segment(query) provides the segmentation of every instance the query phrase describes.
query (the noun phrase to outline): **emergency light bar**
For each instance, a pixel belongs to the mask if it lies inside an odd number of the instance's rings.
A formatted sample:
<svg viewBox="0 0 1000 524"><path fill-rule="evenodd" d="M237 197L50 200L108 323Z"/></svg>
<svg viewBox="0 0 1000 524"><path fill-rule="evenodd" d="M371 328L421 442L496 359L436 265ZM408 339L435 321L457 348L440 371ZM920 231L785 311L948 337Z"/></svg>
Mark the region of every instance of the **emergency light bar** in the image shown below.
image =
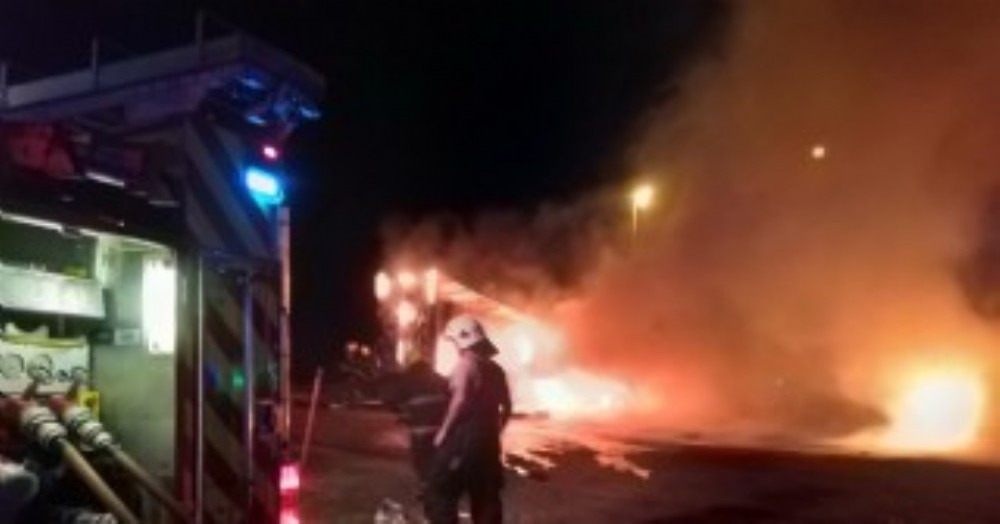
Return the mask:
<svg viewBox="0 0 1000 524"><path fill-rule="evenodd" d="M279 160L281 153L279 148L271 144L266 144L262 146L261 151L262 156L267 160L273 162Z"/></svg>
<svg viewBox="0 0 1000 524"><path fill-rule="evenodd" d="M279 178L277 174L258 166L248 166L244 173L244 182L252 197L262 206L271 206L280 204L284 199L284 192Z"/></svg>

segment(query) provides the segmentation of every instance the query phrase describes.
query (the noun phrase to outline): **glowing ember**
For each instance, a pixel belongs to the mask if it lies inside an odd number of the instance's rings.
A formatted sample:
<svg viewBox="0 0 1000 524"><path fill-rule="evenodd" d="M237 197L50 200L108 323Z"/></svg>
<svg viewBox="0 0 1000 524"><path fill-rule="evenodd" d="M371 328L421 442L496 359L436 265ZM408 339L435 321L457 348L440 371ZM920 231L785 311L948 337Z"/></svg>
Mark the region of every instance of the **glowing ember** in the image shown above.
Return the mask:
<svg viewBox="0 0 1000 524"><path fill-rule="evenodd" d="M811 149L811 157L815 160L821 160L825 158L827 153L825 145L820 144L815 144Z"/></svg>
<svg viewBox="0 0 1000 524"><path fill-rule="evenodd" d="M399 301L396 312L398 324L401 328L405 328L413 324L416 320L418 316L418 310L414 304L405 300Z"/></svg>
<svg viewBox="0 0 1000 524"><path fill-rule="evenodd" d="M375 278L376 295L387 318L393 319L397 363L403 364L417 351L426 351L422 346L428 334L433 337L439 333L423 331L440 329L434 320L438 315L434 308L439 303L470 311L484 324L490 338L500 350L496 358L507 374L516 411L523 413L545 414L557 419L605 417L620 412L631 403L632 392L624 383L586 370L574 362L563 332L559 327L495 301L462 285L434 267L423 271L402 270L395 273L395 278L382 271ZM457 348L445 339L437 336L433 356L434 369L441 375L449 376L458 359Z"/></svg>
<svg viewBox="0 0 1000 524"><path fill-rule="evenodd" d="M517 320L502 319L487 323L487 329L492 339L500 349L497 359L507 372L515 405L518 411L545 414L557 419L595 418L615 414L625 407L631 398L631 390L622 383L581 370L568 362L564 339L557 329L526 316ZM446 342L439 341L436 353L435 369L442 374L449 374L457 359L455 348Z"/></svg>
<svg viewBox="0 0 1000 524"><path fill-rule="evenodd" d="M913 376L904 384L900 395L891 408L892 425L885 437L885 444L893 449L912 451L939 452L964 450L974 443L982 423L986 397L986 387L981 377L976 373L963 370L929 370Z"/></svg>
<svg viewBox="0 0 1000 524"><path fill-rule="evenodd" d="M591 418L612 414L625 407L627 400L631 397L630 392L625 386L613 381L571 369L549 378L530 379L532 396L522 400L538 411L545 412L556 418L573 418L586 417Z"/></svg>
<svg viewBox="0 0 1000 524"><path fill-rule="evenodd" d="M375 278L375 293L378 300L382 301L387 299L392 292L392 281L388 275L383 272L379 272Z"/></svg>
<svg viewBox="0 0 1000 524"><path fill-rule="evenodd" d="M568 415L585 408L577 399L566 382L556 379L541 379L533 381L533 392L535 397L538 401L538 409L559 415Z"/></svg>
<svg viewBox="0 0 1000 524"><path fill-rule="evenodd" d="M437 302L438 292L438 274L437 270L432 268L428 270L424 273L425 300L428 304L432 305Z"/></svg>
<svg viewBox="0 0 1000 524"><path fill-rule="evenodd" d="M556 467L559 456L567 452L583 451L593 454L594 459L600 466L645 480L651 476L651 470L640 465L632 458L650 450L645 445L628 442L622 438L615 425L594 424L586 422L541 421L514 420L504 434L505 461L508 467L521 470L521 476L536 476Z"/></svg>
<svg viewBox="0 0 1000 524"><path fill-rule="evenodd" d="M397 280L400 287L404 290L409 290L416 286L417 282L417 276L413 272L409 271L400 271L397 276Z"/></svg>

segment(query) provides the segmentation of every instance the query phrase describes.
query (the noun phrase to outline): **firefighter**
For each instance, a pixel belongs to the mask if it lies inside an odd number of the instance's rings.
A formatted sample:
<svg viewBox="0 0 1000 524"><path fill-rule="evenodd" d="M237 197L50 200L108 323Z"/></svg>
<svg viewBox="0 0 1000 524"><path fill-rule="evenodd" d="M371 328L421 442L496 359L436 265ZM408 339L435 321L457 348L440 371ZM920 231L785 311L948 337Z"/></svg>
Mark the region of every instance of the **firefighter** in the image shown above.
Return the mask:
<svg viewBox="0 0 1000 524"><path fill-rule="evenodd" d="M499 524L503 522L500 494L503 484L500 436L511 414L511 398L505 372L493 359L498 351L477 319L467 316L460 316L450 320L441 336L459 350L459 359L449 381L451 396L445 418L435 437L436 454L431 468L425 505L428 520L433 524L457 524L459 500L465 495L469 498L472 521L476 524Z"/></svg>

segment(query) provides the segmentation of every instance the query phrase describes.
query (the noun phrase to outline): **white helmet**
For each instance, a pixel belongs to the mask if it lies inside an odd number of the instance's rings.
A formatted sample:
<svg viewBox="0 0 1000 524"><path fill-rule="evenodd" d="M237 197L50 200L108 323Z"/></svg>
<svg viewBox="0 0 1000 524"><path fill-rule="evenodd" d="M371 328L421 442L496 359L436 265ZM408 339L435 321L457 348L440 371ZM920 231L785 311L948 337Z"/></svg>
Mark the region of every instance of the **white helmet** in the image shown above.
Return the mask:
<svg viewBox="0 0 1000 524"><path fill-rule="evenodd" d="M471 316L465 315L460 315L451 319L446 326L443 333L444 338L456 344L459 349L467 349L487 339L486 333L481 323Z"/></svg>

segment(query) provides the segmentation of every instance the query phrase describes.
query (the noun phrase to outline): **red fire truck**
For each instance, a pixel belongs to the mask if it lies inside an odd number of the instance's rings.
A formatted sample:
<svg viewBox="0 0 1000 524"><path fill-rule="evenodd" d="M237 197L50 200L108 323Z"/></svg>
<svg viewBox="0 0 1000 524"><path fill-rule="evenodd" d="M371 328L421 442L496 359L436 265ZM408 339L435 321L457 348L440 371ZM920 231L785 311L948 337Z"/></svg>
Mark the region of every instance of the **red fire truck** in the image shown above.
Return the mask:
<svg viewBox="0 0 1000 524"><path fill-rule="evenodd" d="M282 503L299 478L289 455L289 213L284 204L282 144L297 125L319 118L318 101L324 87L323 77L283 53L247 35L229 31L210 35L207 19L199 15L195 41L171 49L118 61L104 61L96 41L90 63L78 70L34 79L19 79L16 68L0 63L0 394L21 399L30 387L32 407L72 391L120 446L182 509L171 513L146 494L124 504L140 522L298 523L295 508Z"/></svg>

